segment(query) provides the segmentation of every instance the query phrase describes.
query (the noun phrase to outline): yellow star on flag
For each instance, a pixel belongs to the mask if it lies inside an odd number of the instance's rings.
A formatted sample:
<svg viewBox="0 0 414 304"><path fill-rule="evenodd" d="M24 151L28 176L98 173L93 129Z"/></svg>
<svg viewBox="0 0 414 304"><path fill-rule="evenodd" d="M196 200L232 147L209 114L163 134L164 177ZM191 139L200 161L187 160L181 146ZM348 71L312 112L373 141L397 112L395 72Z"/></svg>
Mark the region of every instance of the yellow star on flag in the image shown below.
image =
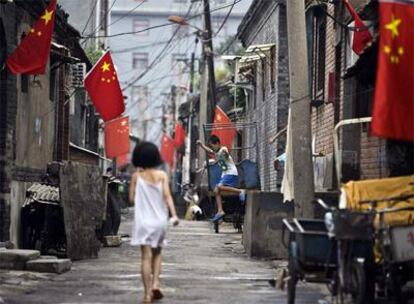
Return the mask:
<svg viewBox="0 0 414 304"><path fill-rule="evenodd" d="M45 22L45 26L46 25L51 21L52 17L52 16L54 12L53 10L49 12L47 9L46 9L44 13L45 14L41 16L41 20L42 18Z"/></svg>
<svg viewBox="0 0 414 304"><path fill-rule="evenodd" d="M399 36L398 27L401 23L401 19L395 19L395 17L396 16L392 15L392 21L389 23L385 25L385 28L391 31L392 37L393 38Z"/></svg>
<svg viewBox="0 0 414 304"><path fill-rule="evenodd" d="M105 61L101 67L102 68L102 72L109 71L110 71L110 64L106 62Z"/></svg>

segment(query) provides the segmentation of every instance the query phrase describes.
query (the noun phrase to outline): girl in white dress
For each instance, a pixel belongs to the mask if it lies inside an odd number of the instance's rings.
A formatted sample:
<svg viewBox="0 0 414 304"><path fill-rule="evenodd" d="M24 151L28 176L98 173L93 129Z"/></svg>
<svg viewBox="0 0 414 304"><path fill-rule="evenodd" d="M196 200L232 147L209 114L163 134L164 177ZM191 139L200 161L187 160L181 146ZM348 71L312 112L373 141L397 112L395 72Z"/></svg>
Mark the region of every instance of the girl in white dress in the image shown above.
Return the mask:
<svg viewBox="0 0 414 304"><path fill-rule="evenodd" d="M162 163L161 157L157 147L153 144L148 142L141 142L135 147L132 158L132 162L138 169L133 175L131 179L129 194L129 200L135 204L134 217L131 245L137 246L141 246L141 275L145 291L143 303L152 303L152 301L161 299L163 295L160 289L161 251L165 238L168 222L169 210L172 216L172 222L174 226L179 224L173 200L170 192L168 175L163 171L157 169Z"/></svg>

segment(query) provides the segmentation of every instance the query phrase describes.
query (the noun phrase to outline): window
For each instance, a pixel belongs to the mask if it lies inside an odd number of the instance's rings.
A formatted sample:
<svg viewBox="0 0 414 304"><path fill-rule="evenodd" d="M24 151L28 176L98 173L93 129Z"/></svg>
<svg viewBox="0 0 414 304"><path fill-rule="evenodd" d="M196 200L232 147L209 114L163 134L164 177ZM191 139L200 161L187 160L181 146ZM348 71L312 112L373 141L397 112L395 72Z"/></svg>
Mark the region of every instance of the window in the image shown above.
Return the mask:
<svg viewBox="0 0 414 304"><path fill-rule="evenodd" d="M139 33L134 34L140 36L145 36L149 35L149 31L143 31L148 28L149 28L150 24L149 19L138 18L134 18L136 19L133 19L133 32L137 32ZM143 32L139 32L140 31L142 31Z"/></svg>
<svg viewBox="0 0 414 304"><path fill-rule="evenodd" d="M313 99L323 99L324 97L325 76L326 36L326 15L319 9L315 9L315 10L311 26L312 26L312 50L311 59L312 64L311 68L312 90L311 89Z"/></svg>
<svg viewBox="0 0 414 304"><path fill-rule="evenodd" d="M148 87L146 86L133 86L132 89L132 101L130 105L131 108L136 108L139 112L143 114L143 113L146 109L148 105Z"/></svg>
<svg viewBox="0 0 414 304"><path fill-rule="evenodd" d="M172 69L175 73L178 72L183 72L184 69L186 65L187 58L186 54L178 53L174 54L173 53L171 63Z"/></svg>
<svg viewBox="0 0 414 304"><path fill-rule="evenodd" d="M132 63L133 69L136 69L142 72L147 69L148 65L148 54L146 53L133 53Z"/></svg>

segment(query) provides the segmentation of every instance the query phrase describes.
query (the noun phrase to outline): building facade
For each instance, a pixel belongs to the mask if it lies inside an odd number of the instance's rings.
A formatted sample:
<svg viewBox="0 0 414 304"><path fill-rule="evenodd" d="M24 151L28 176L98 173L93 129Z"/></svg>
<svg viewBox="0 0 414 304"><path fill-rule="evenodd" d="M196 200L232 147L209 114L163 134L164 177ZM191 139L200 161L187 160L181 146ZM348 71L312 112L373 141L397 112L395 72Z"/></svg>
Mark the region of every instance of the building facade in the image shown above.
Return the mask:
<svg viewBox="0 0 414 304"><path fill-rule="evenodd" d="M378 5L376 1L364 1L352 0L351 4L373 32L374 39L358 57L352 50L353 21L348 11L342 2L324 3L317 1L306 1L306 29L308 58L309 92L311 103L312 146L315 183L315 191L320 192L336 190L339 184L351 180L368 179L410 174L414 173L413 153L414 143L391 141L371 136L369 122L375 85L378 45L376 31ZM247 93L247 100L244 119L258 122L260 155L260 175L262 183L262 190L278 190L283 172L273 170L273 160L285 151L285 136L282 129L286 127L289 101L288 55L286 25L286 6L284 1L266 1L254 0L240 26L238 36L247 49L239 60L238 78ZM346 124L338 129L338 158L335 160L334 131L337 124ZM244 134L243 139L249 143L255 140L248 134ZM336 172L336 165L341 176L339 182ZM275 144L269 144L270 139L276 139ZM354 120L362 118L368 121L362 122Z"/></svg>
<svg viewBox="0 0 414 304"><path fill-rule="evenodd" d="M91 65L79 43L80 33L67 23L67 15L59 6L56 11L55 27L48 66L44 75L12 75L6 67L1 70L0 93L0 241L10 240L17 246L19 245L20 209L25 200L27 189L34 183L48 182L47 166L52 161L75 160L88 163L92 154L96 166L99 161L99 155L94 151L87 150L96 147L97 130L96 126L99 118L91 108L88 115L81 116L76 109L79 104L88 104L83 87L76 88L74 71L79 63L90 69ZM15 1L11 3L0 3L0 24L1 66L4 66L8 55L13 52L33 23L46 7L40 2ZM73 129L84 130L87 135L71 132ZM78 149L86 153L79 157ZM79 146L70 143L71 141L78 142Z"/></svg>
<svg viewBox="0 0 414 304"><path fill-rule="evenodd" d="M245 119L250 122L257 122L258 136L250 132L245 134L245 146L251 146L255 141L259 146L259 162L261 185L263 191L275 191L280 188L282 177L282 172L274 168L273 163L277 156L284 153L286 136L279 136L274 142L270 143L277 133L285 128L287 123L289 88L287 41L286 8L284 3L280 1L254 1L238 29L238 36L246 50L239 62L239 74L242 82L248 83ZM255 159L256 149L247 150L246 158Z"/></svg>
<svg viewBox="0 0 414 304"><path fill-rule="evenodd" d="M370 135L370 122L348 124L351 119L370 118L372 114L372 103L375 86L378 44L375 26L370 26L369 30L373 32L374 39L358 57L352 49L353 20L345 6L340 3L330 4L316 4L312 1L307 1L306 13L307 17L308 50L312 113L312 131L314 142L314 147L315 188L319 191L334 189L339 185L335 172L334 147L334 127L347 121L349 122L338 130L339 140L339 160L341 164L339 170L341 175L339 183L351 180L378 178L410 174L414 173L413 154L413 143L391 141ZM355 0L350 2L367 25L376 25L378 18L378 5L376 1L361 1Z"/></svg>

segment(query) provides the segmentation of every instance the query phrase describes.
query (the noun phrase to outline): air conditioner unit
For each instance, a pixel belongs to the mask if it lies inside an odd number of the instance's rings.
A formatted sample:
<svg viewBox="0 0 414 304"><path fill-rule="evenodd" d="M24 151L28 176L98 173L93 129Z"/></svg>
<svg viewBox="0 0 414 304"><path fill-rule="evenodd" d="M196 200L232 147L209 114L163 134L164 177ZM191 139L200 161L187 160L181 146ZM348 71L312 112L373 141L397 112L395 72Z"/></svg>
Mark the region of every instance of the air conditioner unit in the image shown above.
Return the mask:
<svg viewBox="0 0 414 304"><path fill-rule="evenodd" d="M82 88L83 86L83 81L86 74L86 64L84 63L75 63L77 64L72 64L72 87L77 88Z"/></svg>

